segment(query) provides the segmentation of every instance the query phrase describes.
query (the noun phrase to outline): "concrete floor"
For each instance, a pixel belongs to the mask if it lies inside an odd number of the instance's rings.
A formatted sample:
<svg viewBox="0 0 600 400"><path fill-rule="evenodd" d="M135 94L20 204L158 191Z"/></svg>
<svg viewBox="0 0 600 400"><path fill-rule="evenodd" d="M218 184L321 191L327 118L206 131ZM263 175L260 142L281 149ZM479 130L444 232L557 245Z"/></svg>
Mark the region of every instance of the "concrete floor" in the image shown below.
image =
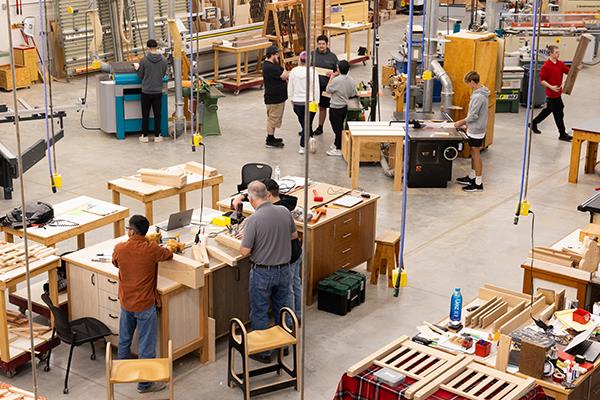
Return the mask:
<svg viewBox="0 0 600 400"><path fill-rule="evenodd" d="M351 364L403 334L414 334L416 325L423 320L435 321L445 316L453 287L461 287L466 299L475 295L478 287L487 282L514 289L520 289L522 276L520 265L530 246L530 218L522 218L518 227L512 224L519 191L525 113L522 108L520 114L497 114L494 144L483 154L485 193L465 194L459 185L452 184L446 189L409 189L406 243L406 261L410 283L396 299L381 279L378 287L368 285L366 302L343 318L319 311L313 305L304 319L307 333L305 381L306 399L331 399L342 374ZM156 144L139 144L135 134L120 142L112 135L80 129L79 114L70 113L66 121L66 137L57 145L58 169L63 177L64 187L57 195L50 192L47 163L43 160L26 174L26 198L58 202L80 194L110 200L106 180L133 173L140 167L161 167L201 158L200 154L191 152L188 138ZM236 97L229 94L219 102L222 137L206 137L207 164L217 168L226 177L221 189L222 196L233 193L240 178L240 168L244 163L260 161L280 166L283 174L299 175L303 174L303 158L298 153L297 121L289 106L286 110L284 126L279 133L287 143L283 150L265 149L264 144L264 109L261 90L248 90ZM558 141L552 119L539 126L545 133L534 137L528 200L536 213L535 242L547 246L588 221L588 216L575 210L577 205L592 194L599 182L598 175L581 176L578 185L566 183L571 145ZM88 348L78 349L75 354L68 397L62 394L62 384L68 351L67 345L60 345L53 354L51 372L45 373L38 367L40 393L50 399L104 398L104 358L101 351L97 361L90 361ZM226 343L220 342L216 362L202 367L194 355L176 361L176 398L241 399L243 394L226 386ZM380 194L377 230L400 229L401 192L391 192L392 182L378 166L361 167L361 186L370 192ZM586 67L580 74L573 96L565 96L567 126L571 126L597 112L600 67ZM328 122L325 135L318 138L320 151L310 159L310 178L345 186L350 185L344 160L325 156L324 151L334 141ZM405 30L406 17L397 17L384 25L381 31L381 61L386 60L399 42ZM54 83L55 105L66 105L83 95L84 79L65 84ZM43 122L26 122L21 125L24 147L44 135ZM32 388L32 373L26 365L14 379L0 378L23 388ZM92 83L85 120L86 126L99 126ZM42 105L42 85L19 91L18 95L35 105ZM177 207L174 199L159 202L155 211L157 218L165 218ZM9 124L0 125L1 141L15 150L14 131ZM133 385L118 386L118 398L155 398L160 396L138 396ZM384 90L381 119L389 119L394 106L389 90ZM88 244L111 238L113 228L105 228L88 235ZM351 76L368 81L371 67L359 65L351 68ZM469 160L459 159L454 164L454 178L469 171ZM292 399L299 395L290 389L263 398ZM18 204L18 189L12 201L1 201L1 213ZM123 203L135 212L144 212L140 204L125 199ZM10 93L0 93L0 102L12 101ZM61 245L61 250L74 249L75 240ZM333 39L333 50L342 51L340 39ZM199 205L199 195L192 195L188 204Z"/></svg>

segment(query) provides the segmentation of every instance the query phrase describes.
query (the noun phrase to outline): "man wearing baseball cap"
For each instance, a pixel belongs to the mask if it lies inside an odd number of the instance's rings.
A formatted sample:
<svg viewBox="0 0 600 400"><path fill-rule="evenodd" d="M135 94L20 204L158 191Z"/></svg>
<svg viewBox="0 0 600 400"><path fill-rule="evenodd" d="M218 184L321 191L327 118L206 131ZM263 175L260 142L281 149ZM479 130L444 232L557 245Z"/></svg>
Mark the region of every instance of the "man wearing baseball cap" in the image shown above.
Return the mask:
<svg viewBox="0 0 600 400"><path fill-rule="evenodd" d="M266 49L266 57L262 68L264 87L264 100L267 111L267 129L266 146L273 148L281 148L284 146L283 139L275 137L275 129L280 128L282 124L282 120L285 108L285 103L288 99L287 92L287 87L288 71L284 70L280 65L279 54L279 50L277 46L273 45Z"/></svg>

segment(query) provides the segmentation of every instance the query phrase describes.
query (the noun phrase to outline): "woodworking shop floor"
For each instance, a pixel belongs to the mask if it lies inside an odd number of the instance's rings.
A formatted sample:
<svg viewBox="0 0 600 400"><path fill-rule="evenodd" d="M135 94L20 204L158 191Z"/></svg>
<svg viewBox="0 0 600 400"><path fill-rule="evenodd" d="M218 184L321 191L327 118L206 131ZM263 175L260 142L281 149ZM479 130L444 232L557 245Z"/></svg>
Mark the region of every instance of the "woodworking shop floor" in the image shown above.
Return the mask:
<svg viewBox="0 0 600 400"><path fill-rule="evenodd" d="M454 182L445 189L409 189L406 258L409 284L396 299L381 279L377 287L368 285L366 302L344 317L318 311L315 304L303 319L307 332L305 381L306 399L331 399L341 376L347 367L401 335L415 333L415 326L424 320L435 321L446 315L453 288L460 287L467 299L475 295L477 288L487 282L519 290L522 277L520 266L530 247L531 218L522 218L517 226L512 224L520 184L525 111L521 107L520 114L497 114L494 144L483 155L485 192L466 194ZM111 197L105 185L109 179L133 173L140 167L163 167L191 160L200 160L200 153L191 153L189 137L157 144L140 144L134 134L119 142L113 135L81 129L78 114L68 113L65 138L57 145L58 169L63 176L64 188L53 195L49 189L46 160L40 162L26 174L26 199L58 202L79 195L87 195L110 201ZM282 174L299 175L303 174L303 157L298 154L298 123L288 103L283 128L278 132L286 141L283 151L264 147L265 112L260 89L250 89L235 97L230 93L219 101L222 137L206 137L207 164L218 169L226 177L221 189L222 197L234 193L243 163L261 161L280 166ZM571 145L557 140L553 119L549 118L540 127L544 133L534 137L528 198L536 214L535 245L548 245L589 221L588 215L578 212L576 206L592 194L600 181L597 175L580 176L578 185L566 183ZM76 350L70 378L70 395L61 394L69 347L62 345L53 352L52 369L47 374L38 366L38 382L40 394L50 399L99 399L105 397L103 350L96 361L90 361L88 346ZM228 388L226 382L226 343L222 340L217 347L217 362L202 367L195 356L189 356L175 362L175 392L178 399L242 399L241 390ZM360 172L360 183L367 191L381 195L378 211L378 229L400 229L402 192L392 192L392 179L385 176L379 166L364 166ZM598 112L600 66L582 69L572 96L564 96L567 127ZM310 178L342 186L350 186L345 163L341 158L327 157L324 152L334 140L327 121L324 135L318 138L319 152L310 159ZM384 24L381 32L381 62L387 60L404 35L406 17L398 17ZM54 83L54 105L68 105L84 92L84 78L68 83ZM44 123L24 121L21 125L24 149L44 134ZM90 78L89 106L83 118L86 127L98 126L100 116L96 115L95 78ZM32 105L43 105L43 87L39 85L17 92ZM14 379L0 378L25 389L32 389L32 374L27 365ZM134 385L117 386L118 399L156 398L161 396L137 395ZM159 201L155 209L156 219L166 218L176 207L176 199ZM382 97L381 120L389 120L395 104L386 88ZM13 126L3 123L0 127L1 141L16 150ZM112 226L87 235L89 245L112 237ZM359 65L351 68L352 77L368 80L372 67ZM469 171L469 160L460 159L454 162L454 178ZM1 214L18 204L18 189L12 201L0 201ZM298 393L286 390L263 398L294 399ZM135 212L144 212L140 204L124 197L123 204ZM12 103L11 93L0 93L0 103ZM333 49L341 53L341 38L333 38ZM189 197L188 204L200 206L197 194ZM61 251L74 249L74 240L59 247Z"/></svg>

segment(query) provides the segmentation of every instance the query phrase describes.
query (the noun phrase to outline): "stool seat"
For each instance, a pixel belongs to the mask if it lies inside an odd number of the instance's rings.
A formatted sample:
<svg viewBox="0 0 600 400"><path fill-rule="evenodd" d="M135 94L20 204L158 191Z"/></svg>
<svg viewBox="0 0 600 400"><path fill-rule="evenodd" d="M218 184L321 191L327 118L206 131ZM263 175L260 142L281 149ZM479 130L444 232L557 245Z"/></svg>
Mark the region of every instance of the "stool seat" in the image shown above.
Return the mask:
<svg viewBox="0 0 600 400"><path fill-rule="evenodd" d="M247 337L248 341L248 354L250 355L281 348L296 344L296 338L287 332L280 326L277 325L265 330L256 330L248 333Z"/></svg>
<svg viewBox="0 0 600 400"><path fill-rule="evenodd" d="M113 360L110 373L110 381L114 383L151 382L158 381L168 381L170 378L170 367L168 359L130 359L126 360Z"/></svg>
<svg viewBox="0 0 600 400"><path fill-rule="evenodd" d="M376 243L388 244L393 245L400 241L401 236L400 232L395 231L391 230L385 230L385 231L378 235L376 239Z"/></svg>

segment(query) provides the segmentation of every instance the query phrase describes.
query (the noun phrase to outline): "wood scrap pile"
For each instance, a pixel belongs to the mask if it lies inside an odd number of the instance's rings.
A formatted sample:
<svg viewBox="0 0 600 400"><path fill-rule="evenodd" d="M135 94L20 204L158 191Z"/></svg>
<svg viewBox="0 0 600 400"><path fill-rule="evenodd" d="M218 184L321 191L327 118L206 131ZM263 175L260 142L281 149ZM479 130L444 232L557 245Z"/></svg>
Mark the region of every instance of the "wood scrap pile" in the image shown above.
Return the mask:
<svg viewBox="0 0 600 400"><path fill-rule="evenodd" d="M0 400L34 400L35 397L34 393L29 392L6 383L0 383ZM47 397L38 396L36 400L47 400Z"/></svg>
<svg viewBox="0 0 600 400"><path fill-rule="evenodd" d="M184 186L187 182L187 176L184 172L180 171L175 171L143 168L138 171L140 175L141 181L147 183L152 183L167 186L176 187L180 187Z"/></svg>
<svg viewBox="0 0 600 400"><path fill-rule="evenodd" d="M23 242L16 244L12 243L0 242L0 274L3 274L17 268L25 266L25 250ZM55 254L57 249L49 248L39 244L32 244L28 249L30 262L36 261Z"/></svg>
<svg viewBox="0 0 600 400"><path fill-rule="evenodd" d="M19 313L7 309L7 321L9 333L9 341L13 341L20 337L25 337L29 338L29 322L28 318ZM38 337L43 335L51 331L51 327L35 323L33 325L33 331L34 337Z"/></svg>
<svg viewBox="0 0 600 400"><path fill-rule="evenodd" d="M529 258L533 258L535 260L539 260L556 264L572 268L578 268L582 257L581 255L572 251L566 249L560 250L553 249L548 247L538 246L533 249L533 253L530 249L529 254Z"/></svg>

